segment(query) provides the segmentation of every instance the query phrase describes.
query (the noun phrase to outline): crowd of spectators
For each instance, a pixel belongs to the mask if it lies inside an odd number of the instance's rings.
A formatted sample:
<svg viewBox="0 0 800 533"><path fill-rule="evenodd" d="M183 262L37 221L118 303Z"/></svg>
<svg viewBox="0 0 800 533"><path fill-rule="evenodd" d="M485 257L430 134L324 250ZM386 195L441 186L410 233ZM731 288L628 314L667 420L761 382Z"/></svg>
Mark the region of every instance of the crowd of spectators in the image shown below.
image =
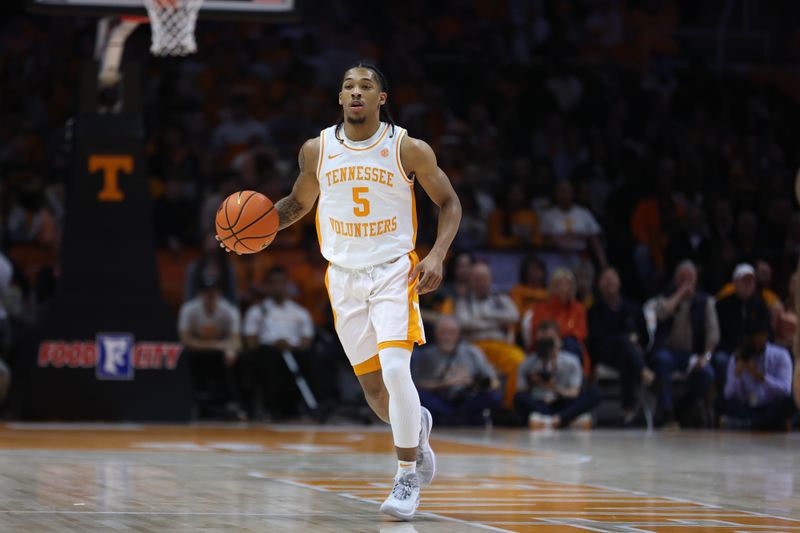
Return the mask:
<svg viewBox="0 0 800 533"><path fill-rule="evenodd" d="M785 6L760 9L748 23L769 28L773 54L732 69L688 37L718 26L719 2L595 0L452 2L409 1L352 10L337 2L307 2L303 22L274 25L203 22L198 26L199 53L180 61L149 57L146 30L137 31L127 45L126 60L143 62L147 162L157 241L162 251L201 250L201 257L187 270L180 326L188 348L199 353L212 346L233 354L243 333L245 351L295 350L301 362L331 330L319 286L319 258L309 259L277 292L266 275L286 277L269 258L238 264L221 255L208 236L219 200L237 189L254 189L279 199L293 183L297 148L337 118L336 98L342 66L364 57L380 62L390 81L389 103L397 122L431 144L462 200L465 214L440 294L423 300L423 316L432 333L431 354L419 351L427 398L456 419L469 419L467 393L479 399L480 412L532 411L537 424L558 427L580 418L582 407L594 405L596 369L602 364L618 371L624 422L635 422L639 393L656 395L660 422L716 425L723 413L728 423L762 425L759 410L790 395L791 371L784 368L797 324L791 278L800 254L800 213L792 191L800 136L792 75L780 65L797 58L800 40ZM3 5L0 39L13 53L3 55L0 108L0 357L17 324L32 324L58 282L57 254L63 231L65 181L72 170L66 126L77 110L76 71L91 55L95 19L34 17L23 12L20 1ZM219 368L198 366L195 376L227 376L216 390L237 410L273 389L241 378L274 371L228 354ZM256 324L283 312L304 323L291 299L303 303L317 330L289 337L271 336ZM304 249L315 240L309 217L278 235L272 250ZM418 194L418 245L422 254L436 236L435 205ZM229 315L232 308L246 319L210 326L196 316ZM442 376L435 357L454 358ZM9 373L0 362L0 400ZM555 348L544 350L542 341L552 336Z"/></svg>

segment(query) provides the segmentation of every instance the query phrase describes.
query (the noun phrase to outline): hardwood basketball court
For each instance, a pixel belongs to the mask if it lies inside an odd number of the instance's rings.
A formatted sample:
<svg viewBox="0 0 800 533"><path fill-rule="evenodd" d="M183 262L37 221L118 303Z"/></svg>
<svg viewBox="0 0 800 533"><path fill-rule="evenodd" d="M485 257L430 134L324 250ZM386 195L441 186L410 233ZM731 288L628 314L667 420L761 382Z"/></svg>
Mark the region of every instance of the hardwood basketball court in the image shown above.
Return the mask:
<svg viewBox="0 0 800 533"><path fill-rule="evenodd" d="M800 531L800 439L797 434L762 435L725 433L562 432L436 430L432 441L439 459L439 472L433 485L422 492L421 511L413 522L402 523L379 514L378 505L388 493L395 466L388 428L325 426L143 426L137 425L15 424L0 425L0 532L130 531L276 531L429 532L464 531L559 532L579 531L672 532Z"/></svg>

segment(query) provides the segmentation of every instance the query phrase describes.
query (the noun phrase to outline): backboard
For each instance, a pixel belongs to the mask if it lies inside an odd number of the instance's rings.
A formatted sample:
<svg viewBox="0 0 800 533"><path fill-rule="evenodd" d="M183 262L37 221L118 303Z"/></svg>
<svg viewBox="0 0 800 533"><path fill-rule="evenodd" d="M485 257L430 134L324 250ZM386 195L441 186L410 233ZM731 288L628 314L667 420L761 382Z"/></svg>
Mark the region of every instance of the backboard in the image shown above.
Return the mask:
<svg viewBox="0 0 800 533"><path fill-rule="evenodd" d="M289 20L298 16L298 0L205 0L200 12L200 18L231 20L251 20L255 19L270 20ZM142 0L27 0L29 10L38 13L67 16L71 15L80 16L133 15L146 16L146 11Z"/></svg>

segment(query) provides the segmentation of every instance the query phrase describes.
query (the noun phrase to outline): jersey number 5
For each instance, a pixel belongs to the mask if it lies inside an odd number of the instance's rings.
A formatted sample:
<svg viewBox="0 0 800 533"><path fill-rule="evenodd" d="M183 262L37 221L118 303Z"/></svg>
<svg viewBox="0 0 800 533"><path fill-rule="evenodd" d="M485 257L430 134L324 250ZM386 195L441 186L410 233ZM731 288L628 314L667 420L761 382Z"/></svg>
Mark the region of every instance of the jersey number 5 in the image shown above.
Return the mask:
<svg viewBox="0 0 800 533"><path fill-rule="evenodd" d="M357 204L354 208L354 214L359 217L364 217L370 215L370 207L369 200L361 196L369 191L369 187L355 187L352 189L353 201Z"/></svg>

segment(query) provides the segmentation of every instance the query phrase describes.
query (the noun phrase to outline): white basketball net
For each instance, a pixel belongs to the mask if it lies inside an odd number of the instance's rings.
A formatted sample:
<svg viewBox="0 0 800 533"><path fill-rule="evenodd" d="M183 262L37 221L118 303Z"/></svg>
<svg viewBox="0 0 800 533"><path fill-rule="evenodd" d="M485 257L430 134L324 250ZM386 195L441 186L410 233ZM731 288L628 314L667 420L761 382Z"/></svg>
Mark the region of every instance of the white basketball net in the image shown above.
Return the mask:
<svg viewBox="0 0 800 533"><path fill-rule="evenodd" d="M197 48L194 32L198 14L204 0L144 0L150 21L152 36L151 52L158 56L183 56L196 52Z"/></svg>

